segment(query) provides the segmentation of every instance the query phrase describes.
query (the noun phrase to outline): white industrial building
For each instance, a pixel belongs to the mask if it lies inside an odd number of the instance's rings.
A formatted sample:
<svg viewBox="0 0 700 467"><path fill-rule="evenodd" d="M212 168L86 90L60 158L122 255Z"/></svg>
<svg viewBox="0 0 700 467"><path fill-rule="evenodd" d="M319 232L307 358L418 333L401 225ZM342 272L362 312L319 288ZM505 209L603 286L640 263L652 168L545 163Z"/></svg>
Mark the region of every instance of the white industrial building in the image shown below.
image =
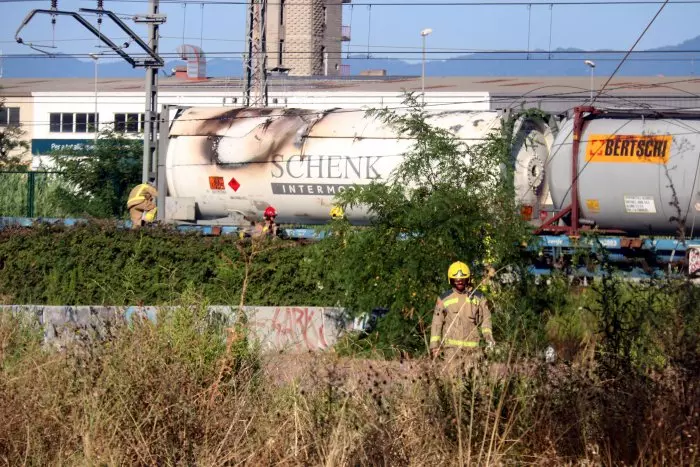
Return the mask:
<svg viewBox="0 0 700 467"><path fill-rule="evenodd" d="M31 154L37 156L66 145L89 145L95 138L94 114L97 114L97 131L109 126L138 138L143 130L143 117L145 105L144 80L116 78L36 79L0 79L0 99L4 99L5 108L0 113L0 126L19 125L24 131L24 137L31 145ZM589 78L494 77L445 77L425 79L425 102L431 109L458 110L494 110L525 107L536 107L552 113L564 113L576 106L586 104L590 97ZM269 105L273 107L290 107L308 109L394 107L402 105L405 91L420 93L423 85L420 77L357 77L342 79L286 77L270 80ZM611 81L596 102L599 106L629 108L651 107L667 110L700 110L700 98L696 90L700 87L700 77L670 77L636 78L622 77ZM180 77L160 78L158 104L187 106L240 107L244 101L243 85L240 80L219 78L193 81ZM596 89L604 83L602 78L593 84Z"/></svg>

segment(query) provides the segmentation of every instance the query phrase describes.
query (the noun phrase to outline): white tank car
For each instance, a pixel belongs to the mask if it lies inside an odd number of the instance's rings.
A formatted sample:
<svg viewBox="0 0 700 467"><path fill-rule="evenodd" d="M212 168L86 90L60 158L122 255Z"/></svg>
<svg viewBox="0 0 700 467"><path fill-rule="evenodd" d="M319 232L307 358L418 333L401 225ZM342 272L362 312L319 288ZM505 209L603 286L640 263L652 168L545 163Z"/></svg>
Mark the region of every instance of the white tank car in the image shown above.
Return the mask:
<svg viewBox="0 0 700 467"><path fill-rule="evenodd" d="M170 127L166 163L168 196L182 203L187 198L195 203L195 219L175 218L182 221L222 221L240 214L248 219L260 219L267 206L274 206L278 213L278 223L327 223L334 196L354 184L367 184L374 180L386 180L415 141L397 138L397 133L375 117L368 117L363 109L332 109L315 111L285 108L226 109L205 107L187 109L175 118ZM547 125L537 119L524 119L518 122L513 154L516 167L516 187L523 204L539 205L549 197L544 167L553 142L553 136ZM429 114L428 123L446 129L469 144L480 144L488 134L501 128L501 116L495 111L435 111ZM352 223L367 222L367 212L360 207L345 212Z"/></svg>

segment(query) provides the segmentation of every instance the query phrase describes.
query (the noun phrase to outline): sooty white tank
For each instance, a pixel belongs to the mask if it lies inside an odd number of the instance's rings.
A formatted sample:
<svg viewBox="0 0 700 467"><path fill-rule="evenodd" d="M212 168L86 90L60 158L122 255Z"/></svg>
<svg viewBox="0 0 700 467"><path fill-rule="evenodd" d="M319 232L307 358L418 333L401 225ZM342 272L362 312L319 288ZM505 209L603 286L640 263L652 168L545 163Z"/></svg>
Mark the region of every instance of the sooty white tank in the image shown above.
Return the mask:
<svg viewBox="0 0 700 467"><path fill-rule="evenodd" d="M324 223L328 221L335 194L355 184L367 184L374 180L385 180L416 142L401 137L377 117L370 117L361 109L308 110L285 108L248 108L240 109L200 107L184 110L172 122L169 135L166 165L168 197L195 199L197 220L216 220L235 214L259 219L267 206L273 205L279 214L278 221L284 223ZM546 201L548 195L544 167L554 138L548 126L536 118L523 118L517 122L515 142L512 151L516 169L515 184L524 204L534 205ZM427 119L430 124L448 130L467 144L481 144L487 136L501 127L501 117L497 112L479 111L432 111ZM351 222L366 223L368 213L360 206L346 212Z"/></svg>

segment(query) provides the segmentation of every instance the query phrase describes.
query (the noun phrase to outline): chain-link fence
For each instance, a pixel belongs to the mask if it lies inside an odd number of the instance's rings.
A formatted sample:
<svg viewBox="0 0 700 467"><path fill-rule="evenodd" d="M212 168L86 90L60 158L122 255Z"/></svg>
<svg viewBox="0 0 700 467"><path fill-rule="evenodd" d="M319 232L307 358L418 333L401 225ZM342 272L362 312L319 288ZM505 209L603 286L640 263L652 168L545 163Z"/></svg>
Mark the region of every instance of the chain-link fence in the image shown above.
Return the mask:
<svg viewBox="0 0 700 467"><path fill-rule="evenodd" d="M0 171L0 217L62 217L66 215L59 206L59 194L58 189L61 185L60 174L56 172L34 172Z"/></svg>

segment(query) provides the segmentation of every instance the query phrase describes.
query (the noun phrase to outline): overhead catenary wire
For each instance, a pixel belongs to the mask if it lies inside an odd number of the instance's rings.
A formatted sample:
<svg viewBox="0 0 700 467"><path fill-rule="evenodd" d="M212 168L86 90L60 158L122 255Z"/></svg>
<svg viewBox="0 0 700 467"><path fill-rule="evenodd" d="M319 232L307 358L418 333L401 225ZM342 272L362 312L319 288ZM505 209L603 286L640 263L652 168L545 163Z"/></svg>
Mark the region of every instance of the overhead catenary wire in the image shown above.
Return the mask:
<svg viewBox="0 0 700 467"><path fill-rule="evenodd" d="M628 56L633 54L642 55L655 54L664 55L677 55L700 54L700 49L678 50L663 49L659 50L643 50L630 53L626 50L539 50L531 51L520 49L458 49L426 48L426 53L433 55L456 54L465 54L480 55L491 54L496 55L519 54L524 56L529 55L599 55L603 56L610 55L624 55ZM419 47L411 47L412 50L393 50L388 48L376 50L373 53L398 55L423 54ZM245 52L241 50L223 50L221 51L210 51L207 55L217 55L238 56ZM32 57L47 58L46 54L14 53L8 53L8 57ZM88 53L56 53L54 57L71 58L84 57ZM312 50L291 50L284 53L295 55L317 53ZM367 58L360 52L355 52L356 55L351 55L347 58ZM177 56L177 52L164 52L160 55L169 56ZM144 52L134 52L134 56L149 56ZM83 39L73 39L70 41L92 41L91 37ZM229 42L244 42L240 40L230 39ZM109 52L115 58L119 57L115 53ZM571 59L582 60L579 56ZM463 57L452 57L452 59L459 59ZM406 56L400 59L405 60ZM400 47L405 49L410 47Z"/></svg>
<svg viewBox="0 0 700 467"><path fill-rule="evenodd" d="M591 101L591 105L594 105L599 93L603 91L607 85L613 78L617 73L638 44L652 25L669 2L669 0L665 0L659 9L654 16L653 16L632 46L630 48L626 54L622 59L616 68L603 85L598 93Z"/></svg>
<svg viewBox="0 0 700 467"><path fill-rule="evenodd" d="M469 103L485 103L503 101L516 101L523 98L536 99L542 99L563 98L567 97L576 98L583 92L587 92L589 88L558 84L546 84L519 94L490 96L486 99L468 100ZM678 90L694 98L700 98L700 94L677 88L671 85L700 82L700 78L683 78L663 81L651 84L635 83L623 83L607 90L610 92L624 90L630 90L656 88L669 88ZM178 83L173 90L163 92L173 92L191 89L199 91L203 89L218 88L223 86L214 82L211 86L204 86L197 84ZM87 90L84 94L60 92L60 97L71 100L65 101L58 101L54 98L43 101L35 97L34 101L41 103L74 103L73 99L86 96ZM605 93L606 97L618 100L625 100L634 105L640 104L629 99L636 97L631 95L619 96ZM553 93L533 94L548 88L567 88L572 90ZM426 104L426 106L463 104L468 101L462 100ZM286 92L291 96L295 92L306 92L306 85L314 81L299 83L300 90ZM357 98L354 94L343 94L335 93L335 98ZM668 99L669 95L645 95L644 98L657 98ZM168 88L168 84L162 84L164 89ZM290 84L285 84L285 88L289 88ZM457 94L461 91L450 91ZM142 92L140 89L134 92ZM11 98L13 96L5 96Z"/></svg>
<svg viewBox="0 0 700 467"><path fill-rule="evenodd" d="M435 108L452 106L467 103L471 104L488 103L496 103L501 102L508 103L528 96L522 95L520 96L494 98L479 100L460 101L429 103L424 106ZM179 118L178 121L183 122L206 121L214 119L222 120L233 119L240 120L252 118L261 118L254 113L250 115L239 115L227 117L203 118ZM654 109L649 110L661 113L671 111L675 112L680 111L688 111L689 115L700 115L700 105L689 107L673 107ZM318 115L321 110L315 109L304 109L293 115L298 117ZM366 112L368 108L342 108L334 110L334 113L351 113ZM50 121L36 120L32 122L22 122L28 126L45 126L50 125ZM452 112L495 112L492 110L478 110L446 109L443 111ZM54 104L69 103L75 103L74 99L63 101L58 101L54 100L46 101ZM400 105L390 107L394 110L406 110L411 108L408 106ZM324 105L330 107L344 103L324 102ZM608 96L610 99L627 101L626 99L615 96ZM110 121L102 120L102 124L114 123L114 121ZM197 106L197 103L188 103L187 106ZM130 103L135 105L143 103L142 101ZM567 111L571 111L575 106L567 108ZM212 104L202 103L200 105L209 106ZM297 105L312 105L308 104L297 103ZM629 104L638 104L628 100ZM237 107L231 107L232 111ZM84 96L73 96L76 97L86 97ZM686 126L693 131L695 130Z"/></svg>
<svg viewBox="0 0 700 467"><path fill-rule="evenodd" d="M649 29L666 5L668 4L669 0L665 0L657 12L652 18L627 52L616 68L596 94L589 105L593 106L595 102L605 88L610 82L637 45ZM584 170L587 168L591 161L587 160L580 169L576 168L575 174L567 190L562 198L563 203L573 188L574 181L579 179ZM545 169L551 162L558 153L549 158L545 163ZM573 131L573 125L572 128L567 135L567 139ZM616 135L618 130L616 130L612 135ZM562 205L557 208L561 209Z"/></svg>

